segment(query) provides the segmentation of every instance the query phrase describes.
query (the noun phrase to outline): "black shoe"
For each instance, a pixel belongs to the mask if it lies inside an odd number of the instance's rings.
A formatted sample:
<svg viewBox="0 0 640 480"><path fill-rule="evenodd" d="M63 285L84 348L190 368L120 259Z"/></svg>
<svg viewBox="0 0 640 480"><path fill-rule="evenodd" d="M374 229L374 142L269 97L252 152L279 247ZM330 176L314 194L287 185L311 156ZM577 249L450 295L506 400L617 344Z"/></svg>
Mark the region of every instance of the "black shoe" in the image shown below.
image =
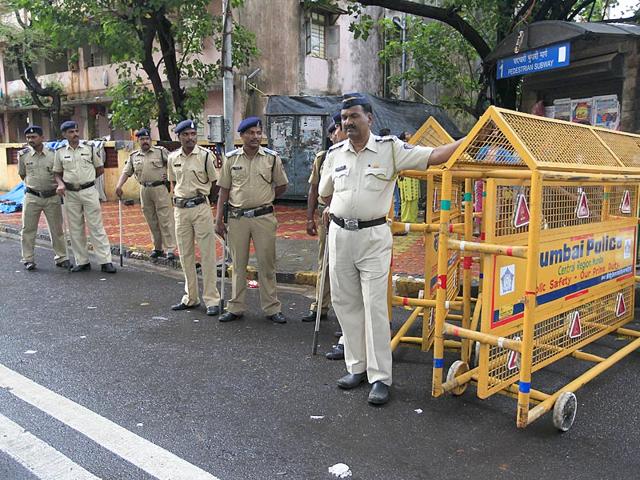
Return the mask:
<svg viewBox="0 0 640 480"><path fill-rule="evenodd" d="M172 261L176 259L176 255L172 252L171 251L167 253L167 260L168 260Z"/></svg>
<svg viewBox="0 0 640 480"><path fill-rule="evenodd" d="M336 344L338 345L333 345L331 351L327 352L325 355L326 358L332 360L340 360L344 359L344 345L342 344Z"/></svg>
<svg viewBox="0 0 640 480"><path fill-rule="evenodd" d="M36 268L36 264L33 262L24 262L24 266L27 271L31 271L35 269Z"/></svg>
<svg viewBox="0 0 640 480"><path fill-rule="evenodd" d="M373 382L373 384L368 397L368 403L376 405L382 405L388 402L390 397L389 386L380 381Z"/></svg>
<svg viewBox="0 0 640 480"><path fill-rule="evenodd" d="M115 274L117 271L113 264L110 262L101 265L101 271L106 273Z"/></svg>
<svg viewBox="0 0 640 480"><path fill-rule="evenodd" d="M356 374L348 374L340 378L337 382L338 386L343 389L352 389L358 386L366 380L367 376L366 372Z"/></svg>
<svg viewBox="0 0 640 480"><path fill-rule="evenodd" d="M208 306L206 309L206 315L211 316L216 316L220 314L220 307L216 305L217 306Z"/></svg>
<svg viewBox="0 0 640 480"><path fill-rule="evenodd" d="M68 269L71 267L71 264L69 260L64 260L64 261L57 263L56 262L56 267L58 267Z"/></svg>
<svg viewBox="0 0 640 480"><path fill-rule="evenodd" d="M173 305L171 308L172 310L177 311L187 310L196 308L200 306L200 303L199 303L192 305L186 305L182 303L178 303L180 304Z"/></svg>
<svg viewBox="0 0 640 480"><path fill-rule="evenodd" d="M312 310L310 310L307 315L303 316L301 319L302 322L315 322L317 314L317 312ZM321 313L321 317L320 315L321 320L323 320L327 318L327 313L325 312L326 313Z"/></svg>
<svg viewBox="0 0 640 480"><path fill-rule="evenodd" d="M268 319L275 323L283 324L286 323L286 319L282 313L280 312L275 313L275 314L267 316Z"/></svg>
<svg viewBox="0 0 640 480"><path fill-rule="evenodd" d="M86 263L88 264L77 265L70 270L71 273L75 273L85 271L89 271L91 270L91 266L90 263Z"/></svg>
<svg viewBox="0 0 640 480"><path fill-rule="evenodd" d="M229 311L219 316L219 321L222 322L229 322L240 319L244 315L240 314L235 314Z"/></svg>
<svg viewBox="0 0 640 480"><path fill-rule="evenodd" d="M343 334L341 330L338 330L334 332L334 336L337 338L339 338L343 336Z"/></svg>
<svg viewBox="0 0 640 480"><path fill-rule="evenodd" d="M159 257L160 257L164 256L164 252L161 250L155 250L155 248L149 256L149 258L156 259Z"/></svg>

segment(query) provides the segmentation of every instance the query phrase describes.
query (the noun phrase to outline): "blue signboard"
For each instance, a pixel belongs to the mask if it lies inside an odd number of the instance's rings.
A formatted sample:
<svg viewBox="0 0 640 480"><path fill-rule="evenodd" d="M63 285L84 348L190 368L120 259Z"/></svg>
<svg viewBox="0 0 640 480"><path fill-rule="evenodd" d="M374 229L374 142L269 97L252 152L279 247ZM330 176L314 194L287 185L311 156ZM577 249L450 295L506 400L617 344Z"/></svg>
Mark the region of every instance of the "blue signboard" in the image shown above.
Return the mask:
<svg viewBox="0 0 640 480"><path fill-rule="evenodd" d="M497 79L501 79L544 71L568 66L570 62L570 43L566 42L549 46L547 47L529 51L507 58L499 60L497 66Z"/></svg>

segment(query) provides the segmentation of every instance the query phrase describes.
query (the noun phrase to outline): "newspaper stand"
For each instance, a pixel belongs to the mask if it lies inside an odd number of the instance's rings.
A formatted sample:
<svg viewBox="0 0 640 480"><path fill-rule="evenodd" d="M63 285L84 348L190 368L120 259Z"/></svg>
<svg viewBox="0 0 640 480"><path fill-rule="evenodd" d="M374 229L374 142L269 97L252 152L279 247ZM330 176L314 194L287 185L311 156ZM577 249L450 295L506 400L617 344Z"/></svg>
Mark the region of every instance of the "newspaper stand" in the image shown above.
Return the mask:
<svg viewBox="0 0 640 480"><path fill-rule="evenodd" d="M392 351L402 343L421 345L423 351L429 350L433 342L435 310L435 290L437 275L437 252L439 236L440 198L442 168L432 166L425 171L401 171L399 176L426 181L426 201L424 223L411 224L400 222L392 222L392 232L422 232L425 246L425 257L424 270L425 284L422 298L418 299L398 296L392 296L390 287L389 307L390 318L393 306L404 306L412 309L412 313L393 336L391 341ZM435 147L452 142L454 140L434 118L430 117L410 139L411 144ZM456 299L460 288L459 275L460 257L454 250L449 257L448 273L455 280L450 283L447 293L447 299L452 307L462 310L462 299ZM464 226L460 205L462 185L455 182L456 199L453 203L452 217L455 222L460 222L455 228L455 232L461 233ZM406 336L409 330L421 316L422 318L422 337ZM447 341L447 347L459 347L459 341ZM458 314L450 314L448 318L461 320L462 316ZM468 281L472 282L469 274Z"/></svg>
<svg viewBox="0 0 640 480"><path fill-rule="evenodd" d="M568 430L574 422L577 405L575 391L640 346L640 332L623 327L633 319L635 278L634 273L640 176L640 136L554 120L491 107L477 123L446 165L442 174L442 184L434 349L432 395L438 397L445 393L462 394L470 382L476 384L478 397L485 398L497 393L517 398L517 426L523 428L553 409L553 424L562 431ZM455 326L446 321L449 276L447 251L481 254L484 275L481 299L482 309L480 331ZM486 194L480 242L472 240L466 215L463 240L456 239L450 234L456 182L479 178L486 179ZM547 393L532 388L532 374L567 356L595 364L584 373L555 392ZM472 366L464 356L450 366L447 377L443 382L445 336L477 342L478 364ZM629 337L631 341L606 358L585 352L584 348L607 334Z"/></svg>

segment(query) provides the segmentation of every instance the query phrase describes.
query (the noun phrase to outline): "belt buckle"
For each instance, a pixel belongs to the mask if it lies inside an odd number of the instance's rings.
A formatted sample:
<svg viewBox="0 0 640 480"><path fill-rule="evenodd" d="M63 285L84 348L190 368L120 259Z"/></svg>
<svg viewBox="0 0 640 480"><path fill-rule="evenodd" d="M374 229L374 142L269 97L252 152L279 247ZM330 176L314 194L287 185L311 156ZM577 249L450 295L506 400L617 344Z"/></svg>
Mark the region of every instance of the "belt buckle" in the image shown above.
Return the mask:
<svg viewBox="0 0 640 480"><path fill-rule="evenodd" d="M243 216L248 217L246 218L251 218L255 217L255 209L253 209L243 212Z"/></svg>
<svg viewBox="0 0 640 480"><path fill-rule="evenodd" d="M195 206L196 206L195 200L189 200L184 203L185 208L191 208Z"/></svg>
<svg viewBox="0 0 640 480"><path fill-rule="evenodd" d="M358 219L344 219L344 227L346 230L355 231L359 229L358 227L359 225Z"/></svg>

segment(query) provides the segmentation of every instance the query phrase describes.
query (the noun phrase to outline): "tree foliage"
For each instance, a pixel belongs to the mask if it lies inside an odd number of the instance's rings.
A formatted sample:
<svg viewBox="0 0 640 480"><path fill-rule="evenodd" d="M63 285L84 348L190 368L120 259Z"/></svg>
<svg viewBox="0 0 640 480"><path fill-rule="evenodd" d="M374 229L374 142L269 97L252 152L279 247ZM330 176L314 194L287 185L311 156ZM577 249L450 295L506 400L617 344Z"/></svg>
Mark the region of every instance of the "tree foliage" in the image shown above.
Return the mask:
<svg viewBox="0 0 640 480"><path fill-rule="evenodd" d="M111 109L113 126L123 128L136 128L149 123L150 118L156 118L161 139L170 139L169 125L180 119L197 115L203 110L207 92L221 75L220 61L214 62L202 55L203 49L210 43L220 48L222 19L209 11L210 0L193 0L186 2L179 0L67 0L61 1L39 0L4 0L9 9L23 11L32 19L32 27L39 37L49 40L54 48L77 49L85 45L99 45L113 62L119 62L118 71L119 82L108 92L114 99ZM254 35L235 22L234 27L234 67L244 66L258 53ZM243 1L233 0L232 5L239 6Z"/></svg>

